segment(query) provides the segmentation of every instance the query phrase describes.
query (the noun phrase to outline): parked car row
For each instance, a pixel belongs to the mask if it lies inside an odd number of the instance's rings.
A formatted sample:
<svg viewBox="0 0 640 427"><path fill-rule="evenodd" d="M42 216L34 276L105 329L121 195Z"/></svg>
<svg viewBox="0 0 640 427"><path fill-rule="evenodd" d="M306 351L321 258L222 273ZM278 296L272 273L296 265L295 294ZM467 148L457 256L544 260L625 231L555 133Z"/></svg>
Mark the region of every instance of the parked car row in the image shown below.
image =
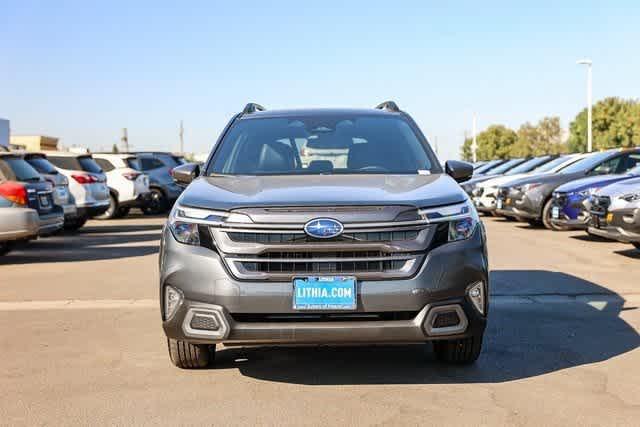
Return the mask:
<svg viewBox="0 0 640 427"><path fill-rule="evenodd" d="M487 162L475 169L473 178L463 185L479 211L490 215L501 216L536 225L540 224L551 230L584 230L590 234L631 244L640 250L640 148L615 149L586 154L573 154L558 156L544 156L527 159L498 160Z"/></svg>
<svg viewBox="0 0 640 427"><path fill-rule="evenodd" d="M91 218L108 219L126 216L132 207L140 208L145 214L159 214L168 211L182 192L182 188L174 182L172 175L173 168L185 163L184 158L169 153L157 152L131 153L97 153L93 154L64 152L27 152L2 150L0 154L0 254L4 254L16 244L56 233L62 229L77 230Z"/></svg>

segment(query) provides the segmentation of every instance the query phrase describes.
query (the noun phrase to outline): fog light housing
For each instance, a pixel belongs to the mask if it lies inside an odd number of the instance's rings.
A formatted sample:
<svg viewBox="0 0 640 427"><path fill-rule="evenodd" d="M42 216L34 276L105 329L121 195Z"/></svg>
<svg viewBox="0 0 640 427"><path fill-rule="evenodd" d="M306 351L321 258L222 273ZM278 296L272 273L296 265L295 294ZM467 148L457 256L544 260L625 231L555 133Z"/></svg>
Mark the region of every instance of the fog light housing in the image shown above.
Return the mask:
<svg viewBox="0 0 640 427"><path fill-rule="evenodd" d="M201 330L216 331L220 329L220 325L215 315L210 313L202 312L195 312L192 317L190 322L190 326L192 329Z"/></svg>
<svg viewBox="0 0 640 427"><path fill-rule="evenodd" d="M455 326L460 323L460 319L456 311L450 311L446 312L438 313L433 321L433 328L442 328Z"/></svg>
<svg viewBox="0 0 640 427"><path fill-rule="evenodd" d="M477 282L469 287L467 291L468 296L475 308L480 314L485 315L485 299L484 282Z"/></svg>
<svg viewBox="0 0 640 427"><path fill-rule="evenodd" d="M178 290L169 285L165 286L164 300L164 304L165 320L171 319L175 313L182 302L183 298L182 293Z"/></svg>

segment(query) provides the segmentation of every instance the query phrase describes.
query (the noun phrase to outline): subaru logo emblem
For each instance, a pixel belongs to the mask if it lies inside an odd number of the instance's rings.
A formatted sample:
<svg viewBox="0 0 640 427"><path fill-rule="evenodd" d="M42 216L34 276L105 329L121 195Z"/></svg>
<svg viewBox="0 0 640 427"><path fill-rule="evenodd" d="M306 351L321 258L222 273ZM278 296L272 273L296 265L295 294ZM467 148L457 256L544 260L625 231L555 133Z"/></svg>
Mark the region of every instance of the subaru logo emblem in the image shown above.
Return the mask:
<svg viewBox="0 0 640 427"><path fill-rule="evenodd" d="M344 226L338 221L326 218L318 218L305 223L304 230L306 234L312 237L322 239L327 239L336 237L343 233Z"/></svg>

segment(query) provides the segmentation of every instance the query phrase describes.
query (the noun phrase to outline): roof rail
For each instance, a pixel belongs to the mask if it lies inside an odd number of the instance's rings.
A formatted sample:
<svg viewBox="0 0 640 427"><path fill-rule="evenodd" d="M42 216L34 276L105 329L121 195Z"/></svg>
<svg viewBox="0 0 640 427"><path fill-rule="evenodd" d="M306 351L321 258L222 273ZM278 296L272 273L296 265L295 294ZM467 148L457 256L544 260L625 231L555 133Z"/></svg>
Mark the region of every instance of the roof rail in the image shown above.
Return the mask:
<svg viewBox="0 0 640 427"><path fill-rule="evenodd" d="M400 110L397 104L393 101L386 101L382 103L381 103L375 107L375 109L386 110L388 110L394 112L400 112Z"/></svg>
<svg viewBox="0 0 640 427"><path fill-rule="evenodd" d="M245 107L242 112L242 114L249 114L254 113L258 111L265 111L266 109L262 106L256 103L248 103Z"/></svg>

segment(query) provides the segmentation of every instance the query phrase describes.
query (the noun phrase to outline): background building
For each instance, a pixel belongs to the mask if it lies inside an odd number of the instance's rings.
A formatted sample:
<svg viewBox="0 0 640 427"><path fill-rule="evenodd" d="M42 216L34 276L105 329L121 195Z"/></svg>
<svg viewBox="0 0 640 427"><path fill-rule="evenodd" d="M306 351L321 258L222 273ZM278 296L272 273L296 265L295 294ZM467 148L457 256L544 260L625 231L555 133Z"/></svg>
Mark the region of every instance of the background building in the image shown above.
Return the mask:
<svg viewBox="0 0 640 427"><path fill-rule="evenodd" d="M41 151L48 150L53 151L57 150L58 142L59 139L54 137L39 135L18 135L14 136L10 136L10 145L16 149L21 149L29 151Z"/></svg>

